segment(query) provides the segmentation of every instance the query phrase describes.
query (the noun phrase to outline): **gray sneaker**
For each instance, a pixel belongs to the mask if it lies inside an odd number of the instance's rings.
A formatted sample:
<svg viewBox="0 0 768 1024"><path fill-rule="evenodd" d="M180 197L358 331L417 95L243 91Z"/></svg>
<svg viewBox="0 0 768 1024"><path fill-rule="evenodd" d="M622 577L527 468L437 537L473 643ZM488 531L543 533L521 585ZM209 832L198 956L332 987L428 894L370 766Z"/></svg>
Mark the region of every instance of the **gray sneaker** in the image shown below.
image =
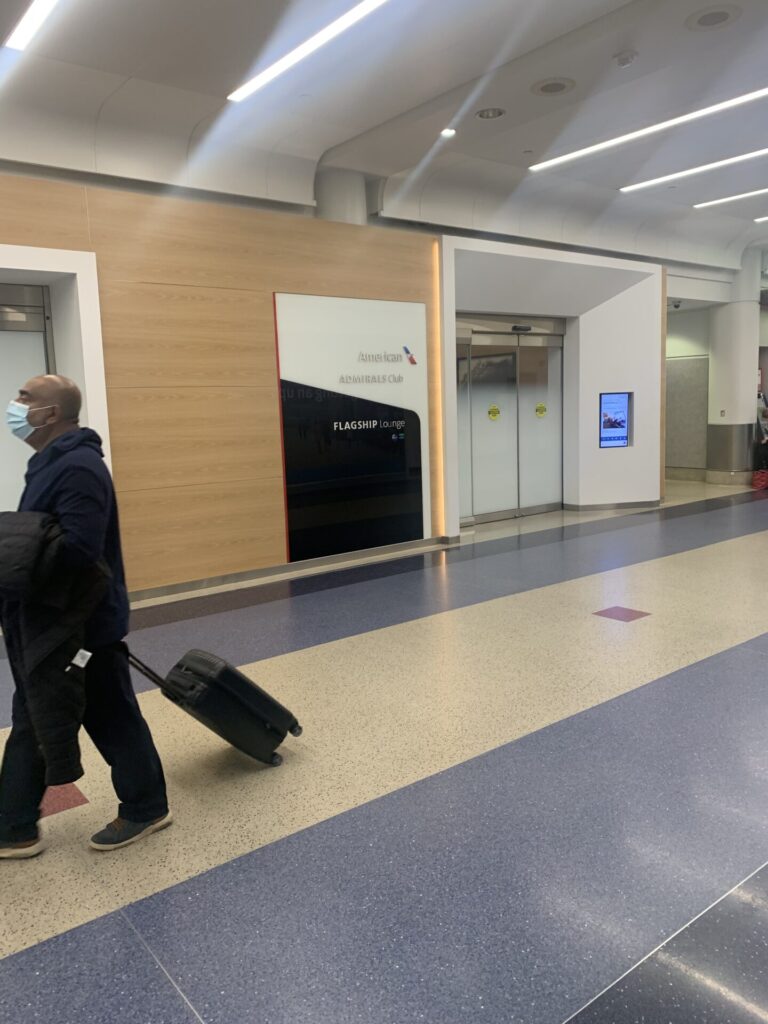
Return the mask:
<svg viewBox="0 0 768 1024"><path fill-rule="evenodd" d="M170 810L167 814L153 821L140 823L128 821L118 817L103 829L92 836L89 842L90 847L99 851L109 851L119 849L128 846L153 833L164 829L172 823L172 815Z"/></svg>
<svg viewBox="0 0 768 1024"><path fill-rule="evenodd" d="M46 847L45 842L39 837L33 840L22 842L12 842L0 841L0 859L27 859L35 857L44 851Z"/></svg>

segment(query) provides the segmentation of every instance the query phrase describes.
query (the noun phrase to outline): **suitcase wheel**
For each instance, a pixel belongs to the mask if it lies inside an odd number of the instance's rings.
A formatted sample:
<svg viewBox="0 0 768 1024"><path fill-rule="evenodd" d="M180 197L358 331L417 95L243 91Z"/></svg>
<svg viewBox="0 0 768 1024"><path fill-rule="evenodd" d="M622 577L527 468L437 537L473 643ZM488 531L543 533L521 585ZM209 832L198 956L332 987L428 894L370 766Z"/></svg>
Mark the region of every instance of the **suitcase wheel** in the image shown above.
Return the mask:
<svg viewBox="0 0 768 1024"><path fill-rule="evenodd" d="M270 762L271 766L276 767L280 766L283 762L283 758L280 754L275 752L272 756Z"/></svg>
<svg viewBox="0 0 768 1024"><path fill-rule="evenodd" d="M289 729L292 736L297 737L301 736L303 732L302 727L298 723Z"/></svg>

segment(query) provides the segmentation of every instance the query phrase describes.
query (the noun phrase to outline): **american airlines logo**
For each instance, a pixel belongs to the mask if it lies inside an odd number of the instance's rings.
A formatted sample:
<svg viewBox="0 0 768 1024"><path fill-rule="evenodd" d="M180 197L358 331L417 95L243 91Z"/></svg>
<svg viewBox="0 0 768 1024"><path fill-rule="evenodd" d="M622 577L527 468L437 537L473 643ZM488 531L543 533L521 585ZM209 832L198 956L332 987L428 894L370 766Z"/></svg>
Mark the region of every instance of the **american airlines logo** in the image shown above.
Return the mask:
<svg viewBox="0 0 768 1024"><path fill-rule="evenodd" d="M369 363L401 363L407 360L410 365L417 366L418 364L416 358L407 346L403 346L403 354L395 352L380 352L376 353L364 352L360 352L358 356L358 362Z"/></svg>
<svg viewBox="0 0 768 1024"><path fill-rule="evenodd" d="M403 363L403 355L399 353L384 352L376 353L372 353L360 352L358 358L358 362L375 363Z"/></svg>

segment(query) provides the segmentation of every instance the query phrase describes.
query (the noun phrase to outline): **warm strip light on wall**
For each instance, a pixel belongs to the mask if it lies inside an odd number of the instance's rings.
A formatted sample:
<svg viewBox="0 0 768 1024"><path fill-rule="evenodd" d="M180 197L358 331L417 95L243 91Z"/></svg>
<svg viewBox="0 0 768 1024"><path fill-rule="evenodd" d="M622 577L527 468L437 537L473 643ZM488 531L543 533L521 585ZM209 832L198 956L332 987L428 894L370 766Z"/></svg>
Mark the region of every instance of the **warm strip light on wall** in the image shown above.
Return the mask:
<svg viewBox="0 0 768 1024"><path fill-rule="evenodd" d="M447 529L446 512L445 461L445 432L443 398L443 349L442 326L442 264L440 243L436 238L432 244L433 323L428 381L430 396L430 411L434 443L431 447L431 460L434 466L432 492L433 496L432 519L433 533L437 536L444 536Z"/></svg>
<svg viewBox="0 0 768 1024"><path fill-rule="evenodd" d="M671 181L698 174L768 155L768 148L759 150L692 168L631 185L622 187L620 191L626 193L648 188Z"/></svg>
<svg viewBox="0 0 768 1024"><path fill-rule="evenodd" d="M7 48L24 51L58 3L58 0L34 0L14 30L4 44Z"/></svg>
<svg viewBox="0 0 768 1024"><path fill-rule="evenodd" d="M530 166L529 170L534 172L544 170L600 152L617 147L665 130L751 102L768 97L768 87L704 108L592 145Z"/></svg>
<svg viewBox="0 0 768 1024"><path fill-rule="evenodd" d="M695 209L702 209L736 201L768 193L768 188L761 189L735 195L705 202L693 205Z"/></svg>
<svg viewBox="0 0 768 1024"><path fill-rule="evenodd" d="M353 8L290 52L285 56L237 89L227 97L230 101L239 102L245 99L287 71L386 3L389 0L364 0Z"/></svg>

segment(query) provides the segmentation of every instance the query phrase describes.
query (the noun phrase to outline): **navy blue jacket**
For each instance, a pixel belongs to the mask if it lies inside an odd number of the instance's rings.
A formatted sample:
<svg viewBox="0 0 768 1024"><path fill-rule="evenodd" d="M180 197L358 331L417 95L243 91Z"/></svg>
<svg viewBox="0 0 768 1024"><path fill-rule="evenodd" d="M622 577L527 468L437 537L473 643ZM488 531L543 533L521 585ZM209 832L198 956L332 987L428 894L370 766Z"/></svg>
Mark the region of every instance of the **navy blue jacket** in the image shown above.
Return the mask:
<svg viewBox="0 0 768 1024"><path fill-rule="evenodd" d="M85 627L85 646L90 650L116 642L127 634L129 626L129 608L121 547L117 506L112 479L105 464L99 435L89 428L76 428L60 437L30 459L26 475L26 485L18 510L49 513L56 518L63 532L67 567L76 572L104 559L112 574L108 590Z"/></svg>

